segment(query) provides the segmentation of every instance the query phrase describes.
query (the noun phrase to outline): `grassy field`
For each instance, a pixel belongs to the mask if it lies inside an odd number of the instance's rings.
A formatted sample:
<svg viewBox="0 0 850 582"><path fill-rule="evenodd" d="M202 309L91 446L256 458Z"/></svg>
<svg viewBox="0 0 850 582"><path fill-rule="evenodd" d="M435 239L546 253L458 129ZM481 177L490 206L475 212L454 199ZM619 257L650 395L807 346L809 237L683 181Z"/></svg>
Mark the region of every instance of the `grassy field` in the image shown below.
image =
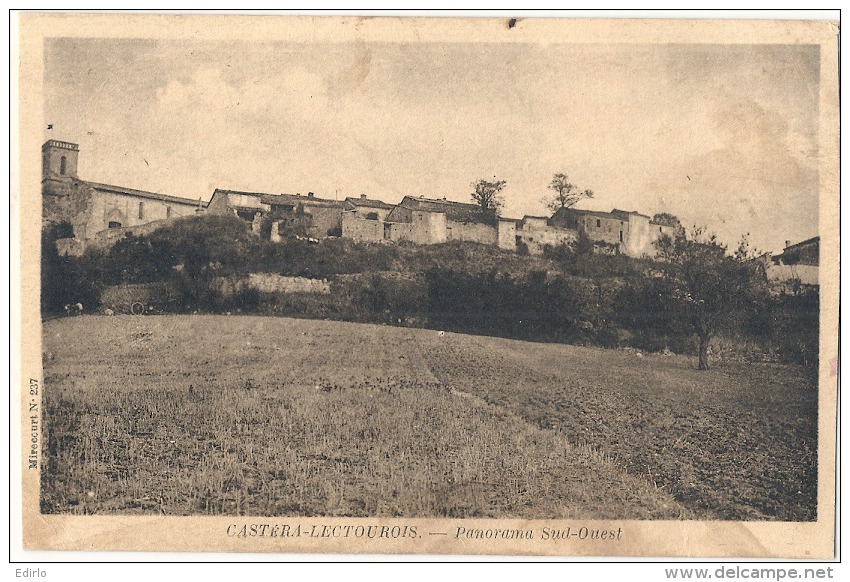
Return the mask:
<svg viewBox="0 0 850 582"><path fill-rule="evenodd" d="M690 359L677 356L639 356L632 352L524 342L415 329L280 318L211 316L106 317L87 316L49 321L44 324L45 385L42 511L48 513L323 515L352 516L813 520L816 516L816 385L796 369L774 365L741 365L699 373Z"/></svg>

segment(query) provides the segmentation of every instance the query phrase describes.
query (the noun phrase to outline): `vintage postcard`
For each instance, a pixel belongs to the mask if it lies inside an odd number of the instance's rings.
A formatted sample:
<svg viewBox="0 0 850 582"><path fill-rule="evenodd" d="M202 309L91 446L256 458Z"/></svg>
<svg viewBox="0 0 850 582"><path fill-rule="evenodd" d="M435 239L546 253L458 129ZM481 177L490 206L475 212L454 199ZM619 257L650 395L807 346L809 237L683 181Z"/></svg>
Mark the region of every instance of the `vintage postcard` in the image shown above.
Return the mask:
<svg viewBox="0 0 850 582"><path fill-rule="evenodd" d="M13 451L19 451L21 545L24 550L687 557L830 559L835 553L838 296L838 23L825 21L346 17L254 15L25 13L13 15L17 132L12 201L20 232L20 377L13 380Z"/></svg>

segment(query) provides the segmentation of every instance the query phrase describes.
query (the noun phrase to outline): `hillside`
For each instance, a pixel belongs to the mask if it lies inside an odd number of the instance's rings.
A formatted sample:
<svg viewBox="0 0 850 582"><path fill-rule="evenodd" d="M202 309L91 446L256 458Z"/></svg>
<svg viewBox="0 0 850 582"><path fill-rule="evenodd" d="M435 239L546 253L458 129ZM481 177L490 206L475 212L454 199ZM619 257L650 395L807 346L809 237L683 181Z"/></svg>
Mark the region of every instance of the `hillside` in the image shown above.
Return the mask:
<svg viewBox="0 0 850 582"><path fill-rule="evenodd" d="M409 243L357 243L349 239L330 238L319 241L292 239L272 243L249 232L244 221L229 216L203 216L174 222L142 237L127 236L107 251L92 251L81 257L59 257L50 240L61 232L45 232L42 266L42 309L45 316L63 314L63 306L82 304L87 312L128 312L136 301L170 313L247 313L375 323L448 330L519 339L612 347L633 347L644 351L695 354L697 344L690 304L681 300L680 283L663 276L664 264L620 255L598 254L583 246L549 248L542 257L504 251L492 246L460 241L426 246ZM755 279L741 301L719 300L713 302L719 324L713 331L717 346L741 359L791 362L813 367L817 361L818 292L770 298ZM250 284L251 274L269 278L284 277L320 280L321 293L279 288L258 288ZM122 296L118 304L104 298ZM152 285L151 293L138 286Z"/></svg>

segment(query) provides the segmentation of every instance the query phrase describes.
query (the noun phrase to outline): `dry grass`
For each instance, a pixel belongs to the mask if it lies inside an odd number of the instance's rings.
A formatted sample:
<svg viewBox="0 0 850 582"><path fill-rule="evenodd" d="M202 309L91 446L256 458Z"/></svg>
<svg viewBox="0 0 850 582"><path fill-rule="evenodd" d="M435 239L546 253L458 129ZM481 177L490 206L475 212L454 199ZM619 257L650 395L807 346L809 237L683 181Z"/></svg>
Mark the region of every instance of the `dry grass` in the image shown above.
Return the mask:
<svg viewBox="0 0 850 582"><path fill-rule="evenodd" d="M597 518L814 519L816 503L816 387L795 369L774 365L730 367L699 373L687 357L637 356L629 352L523 342L422 330L333 322L254 317L196 316L129 317L72 317L45 323L45 464L42 483L42 509L51 513L116 513Z"/></svg>

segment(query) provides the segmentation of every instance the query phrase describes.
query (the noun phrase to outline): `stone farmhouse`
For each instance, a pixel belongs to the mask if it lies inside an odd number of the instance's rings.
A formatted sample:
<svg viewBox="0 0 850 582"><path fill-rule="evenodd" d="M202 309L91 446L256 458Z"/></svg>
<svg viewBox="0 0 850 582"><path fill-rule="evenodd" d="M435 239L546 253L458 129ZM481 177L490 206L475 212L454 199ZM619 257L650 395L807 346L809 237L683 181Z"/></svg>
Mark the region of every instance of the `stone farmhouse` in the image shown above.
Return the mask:
<svg viewBox="0 0 850 582"><path fill-rule="evenodd" d="M790 241L786 242L782 253L775 255L767 254L761 257L768 280L776 290L780 291L787 288L792 288L796 285L809 286L819 286L819 248L820 238L817 236L792 245Z"/></svg>
<svg viewBox="0 0 850 582"><path fill-rule="evenodd" d="M621 253L634 257L654 254L653 243L665 235L671 237L676 235L678 227L661 222L653 221L650 217L637 212L614 209L609 213L568 208L561 208L553 214L549 223L558 228L586 233L592 241L606 243L618 249Z"/></svg>
<svg viewBox="0 0 850 582"><path fill-rule="evenodd" d="M226 214L231 213L252 223L252 230L259 233L262 221L266 219L271 221L271 240L280 240L281 232L288 232L300 230L303 236L317 239L341 235L342 215L345 208L345 202L319 198L311 192L304 196L297 194L270 194L216 189L206 209L209 214Z"/></svg>
<svg viewBox="0 0 850 582"><path fill-rule="evenodd" d="M400 203L390 209L382 219L374 213L365 216L361 213L349 211L344 214L342 236L362 241L408 241L420 244L435 244L450 241L470 241L511 249L515 248L515 228L514 221L499 218L485 212L477 205L430 198L405 196Z"/></svg>
<svg viewBox="0 0 850 582"><path fill-rule="evenodd" d="M663 235L674 236L678 227L654 221L648 216L632 211L614 210L607 212L562 208L550 216L525 216L521 219L505 218L482 210L478 205L423 197L406 196L396 205L362 195L338 200L321 198L312 194L276 194L216 189L208 203L194 202L184 198L81 180L77 174L79 145L50 139L42 146L43 167L42 184L43 218L45 226L65 221L73 226L73 238L57 241L62 254L80 254L87 248L109 246L129 232L140 234L154 230L166 221L202 213L235 215L250 223L253 231L260 235L264 222L270 229L270 237L274 242L293 235L314 239L342 237L364 242L390 242L407 241L419 244L436 244L452 241L467 241L490 245L509 251L526 250L532 254L542 254L546 247L572 243L583 232L601 248L635 257L654 254L654 242Z"/></svg>

